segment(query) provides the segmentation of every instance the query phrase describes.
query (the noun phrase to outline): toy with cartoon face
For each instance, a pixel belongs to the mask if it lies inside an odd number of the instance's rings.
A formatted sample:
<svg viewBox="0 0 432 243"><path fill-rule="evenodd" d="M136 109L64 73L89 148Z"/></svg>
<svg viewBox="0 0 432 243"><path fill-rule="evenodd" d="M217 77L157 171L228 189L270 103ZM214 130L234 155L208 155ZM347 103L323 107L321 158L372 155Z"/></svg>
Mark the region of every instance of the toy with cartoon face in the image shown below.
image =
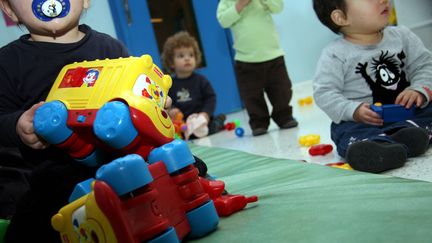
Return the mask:
<svg viewBox="0 0 432 243"><path fill-rule="evenodd" d="M44 105L35 112L34 126L37 133L50 143L66 149L72 157L86 165L95 166L105 162L103 156L105 150L120 151L121 154L130 153L136 153L146 158L152 149L172 141L174 137L174 127L164 108L168 91L172 84L171 77L163 74L148 54L141 57L134 57L80 62L68 65L64 67L53 85Z"/></svg>
<svg viewBox="0 0 432 243"><path fill-rule="evenodd" d="M86 74L85 78L83 78L83 82L88 86L86 87L93 87L99 75L99 71L94 69L90 69Z"/></svg>

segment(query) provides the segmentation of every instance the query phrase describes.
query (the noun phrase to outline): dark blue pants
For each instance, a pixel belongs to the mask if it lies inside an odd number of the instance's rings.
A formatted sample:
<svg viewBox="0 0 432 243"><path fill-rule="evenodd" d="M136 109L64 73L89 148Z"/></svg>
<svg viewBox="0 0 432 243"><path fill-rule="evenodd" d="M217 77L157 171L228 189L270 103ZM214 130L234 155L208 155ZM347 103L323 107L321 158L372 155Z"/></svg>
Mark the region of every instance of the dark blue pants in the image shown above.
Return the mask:
<svg viewBox="0 0 432 243"><path fill-rule="evenodd" d="M331 123L331 137L337 148L337 152L341 157L345 157L348 147L355 142L368 140L371 141L384 141L392 143L396 143L389 135L402 128L411 127L420 127L426 129L431 139L432 135L432 104L422 109L416 109L415 118L407 120L391 123L387 123L382 126L376 126L350 121L346 122L342 122L339 124Z"/></svg>

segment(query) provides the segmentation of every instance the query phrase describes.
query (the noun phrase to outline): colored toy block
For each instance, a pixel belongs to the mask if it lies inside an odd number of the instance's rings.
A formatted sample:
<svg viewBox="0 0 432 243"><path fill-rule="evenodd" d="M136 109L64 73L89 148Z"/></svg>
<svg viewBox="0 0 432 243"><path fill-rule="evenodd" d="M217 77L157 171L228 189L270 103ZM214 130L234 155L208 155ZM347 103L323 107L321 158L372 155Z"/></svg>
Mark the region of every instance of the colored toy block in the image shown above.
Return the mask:
<svg viewBox="0 0 432 243"><path fill-rule="evenodd" d="M347 163L343 162L335 162L337 163L332 163L326 164L326 166L330 166L331 167L343 169L348 170L353 170L351 166Z"/></svg>
<svg viewBox="0 0 432 243"><path fill-rule="evenodd" d="M388 104L382 105L378 103L371 105L371 109L375 112L379 114L384 121L386 123L391 122L395 122L404 120L408 120L414 117L415 113L415 108L414 104L410 109L408 109L403 106L395 104Z"/></svg>
<svg viewBox="0 0 432 243"><path fill-rule="evenodd" d="M309 105L313 103L313 99L312 96L307 96L307 97L299 99L298 98L298 103L300 106Z"/></svg>
<svg viewBox="0 0 432 243"><path fill-rule="evenodd" d="M313 145L321 143L320 142L320 135L316 134L310 134L308 135L300 136L299 141L299 143L300 145L308 147Z"/></svg>

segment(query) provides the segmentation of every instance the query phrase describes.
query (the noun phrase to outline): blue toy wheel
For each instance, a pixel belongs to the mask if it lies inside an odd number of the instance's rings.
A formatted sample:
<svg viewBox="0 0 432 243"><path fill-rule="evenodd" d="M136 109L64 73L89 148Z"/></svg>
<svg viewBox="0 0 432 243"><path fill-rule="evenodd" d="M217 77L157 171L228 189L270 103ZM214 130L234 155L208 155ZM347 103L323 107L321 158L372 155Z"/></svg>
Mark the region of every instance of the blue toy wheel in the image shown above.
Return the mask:
<svg viewBox="0 0 432 243"><path fill-rule="evenodd" d="M176 243L180 242L176 233L173 227L170 227L169 229L159 236L147 242L150 243Z"/></svg>
<svg viewBox="0 0 432 243"><path fill-rule="evenodd" d="M47 141L51 144L59 144L65 141L72 135L73 131L68 127L66 123L68 118L68 111L65 105L61 102L56 100L56 101L47 102L37 109L35 113L33 122L34 128L36 133Z"/></svg>
<svg viewBox="0 0 432 243"><path fill-rule="evenodd" d="M186 214L190 225L191 229L189 236L193 238L201 237L215 230L219 222L219 218L217 212L213 203L214 202L210 200L201 206L190 211Z"/></svg>
<svg viewBox="0 0 432 243"><path fill-rule="evenodd" d="M95 178L91 178L77 184L74 189L69 198L68 201L70 203L87 194L91 192L91 184L93 183L94 179Z"/></svg>
<svg viewBox="0 0 432 243"><path fill-rule="evenodd" d="M106 162L106 155L104 151L98 148L96 148L91 154L86 157L82 159L76 159L76 161L80 163L89 167L96 167L100 165L104 162Z"/></svg>
<svg viewBox="0 0 432 243"><path fill-rule="evenodd" d="M155 163L159 161L163 161L167 169L169 174L177 171L182 169L195 162L195 160L186 142L182 140L176 139L160 147L153 149L150 153L148 157L148 162L151 164Z"/></svg>
<svg viewBox="0 0 432 243"><path fill-rule="evenodd" d="M121 196L133 191L150 183L154 180L148 168L148 164L144 160L142 157L136 154L131 154L124 157L119 158L109 163L102 166L97 170L96 175L96 180L101 180L105 182L111 186L118 196Z"/></svg>
<svg viewBox="0 0 432 243"><path fill-rule="evenodd" d="M120 149L127 146L135 139L138 134L138 132L133 124L130 116L129 107L125 104L119 101L112 101L114 102L109 102L103 105L97 113L93 126L93 130L97 137L110 146L115 148Z"/></svg>

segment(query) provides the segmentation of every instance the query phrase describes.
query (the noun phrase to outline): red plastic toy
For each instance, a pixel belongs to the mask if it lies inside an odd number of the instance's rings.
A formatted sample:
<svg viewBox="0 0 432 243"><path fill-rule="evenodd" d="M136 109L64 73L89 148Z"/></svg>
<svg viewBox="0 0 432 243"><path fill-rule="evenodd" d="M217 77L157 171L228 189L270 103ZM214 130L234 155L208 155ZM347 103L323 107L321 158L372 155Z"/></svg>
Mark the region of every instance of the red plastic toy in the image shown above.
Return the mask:
<svg viewBox="0 0 432 243"><path fill-rule="evenodd" d="M222 195L225 189L225 185L223 181L217 180L211 181L204 178L200 177L200 181L204 189L209 195L213 201L217 212L219 216L225 217L230 215L243 209L249 203L258 201L258 197L254 195L255 196L246 197L242 195L238 195L228 194Z"/></svg>
<svg viewBox="0 0 432 243"><path fill-rule="evenodd" d="M52 219L52 225L61 235L62 242L86 242L90 236L93 242L123 242L136 243L145 242L153 240L157 242L179 242L187 236L192 238L201 237L215 230L219 222L219 218L213 202L202 186L198 174L198 170L192 164L194 160L184 141L175 139L173 142L156 149L149 156L149 165L140 155L132 154L115 160L103 166L97 171L95 180L86 181L77 185L70 199L71 203L62 208Z"/></svg>
<svg viewBox="0 0 432 243"><path fill-rule="evenodd" d="M187 129L187 126L184 120L184 116L182 112L178 112L172 120L175 130L175 134L178 138L183 139L184 137L184 133Z"/></svg>
<svg viewBox="0 0 432 243"><path fill-rule="evenodd" d="M225 130L226 130L230 131L235 129L236 128L236 124L233 122L229 122L224 125Z"/></svg>
<svg viewBox="0 0 432 243"><path fill-rule="evenodd" d="M309 153L311 156L324 155L328 154L329 153L333 150L333 146L329 144L317 144L319 145L314 145L309 148Z"/></svg>

